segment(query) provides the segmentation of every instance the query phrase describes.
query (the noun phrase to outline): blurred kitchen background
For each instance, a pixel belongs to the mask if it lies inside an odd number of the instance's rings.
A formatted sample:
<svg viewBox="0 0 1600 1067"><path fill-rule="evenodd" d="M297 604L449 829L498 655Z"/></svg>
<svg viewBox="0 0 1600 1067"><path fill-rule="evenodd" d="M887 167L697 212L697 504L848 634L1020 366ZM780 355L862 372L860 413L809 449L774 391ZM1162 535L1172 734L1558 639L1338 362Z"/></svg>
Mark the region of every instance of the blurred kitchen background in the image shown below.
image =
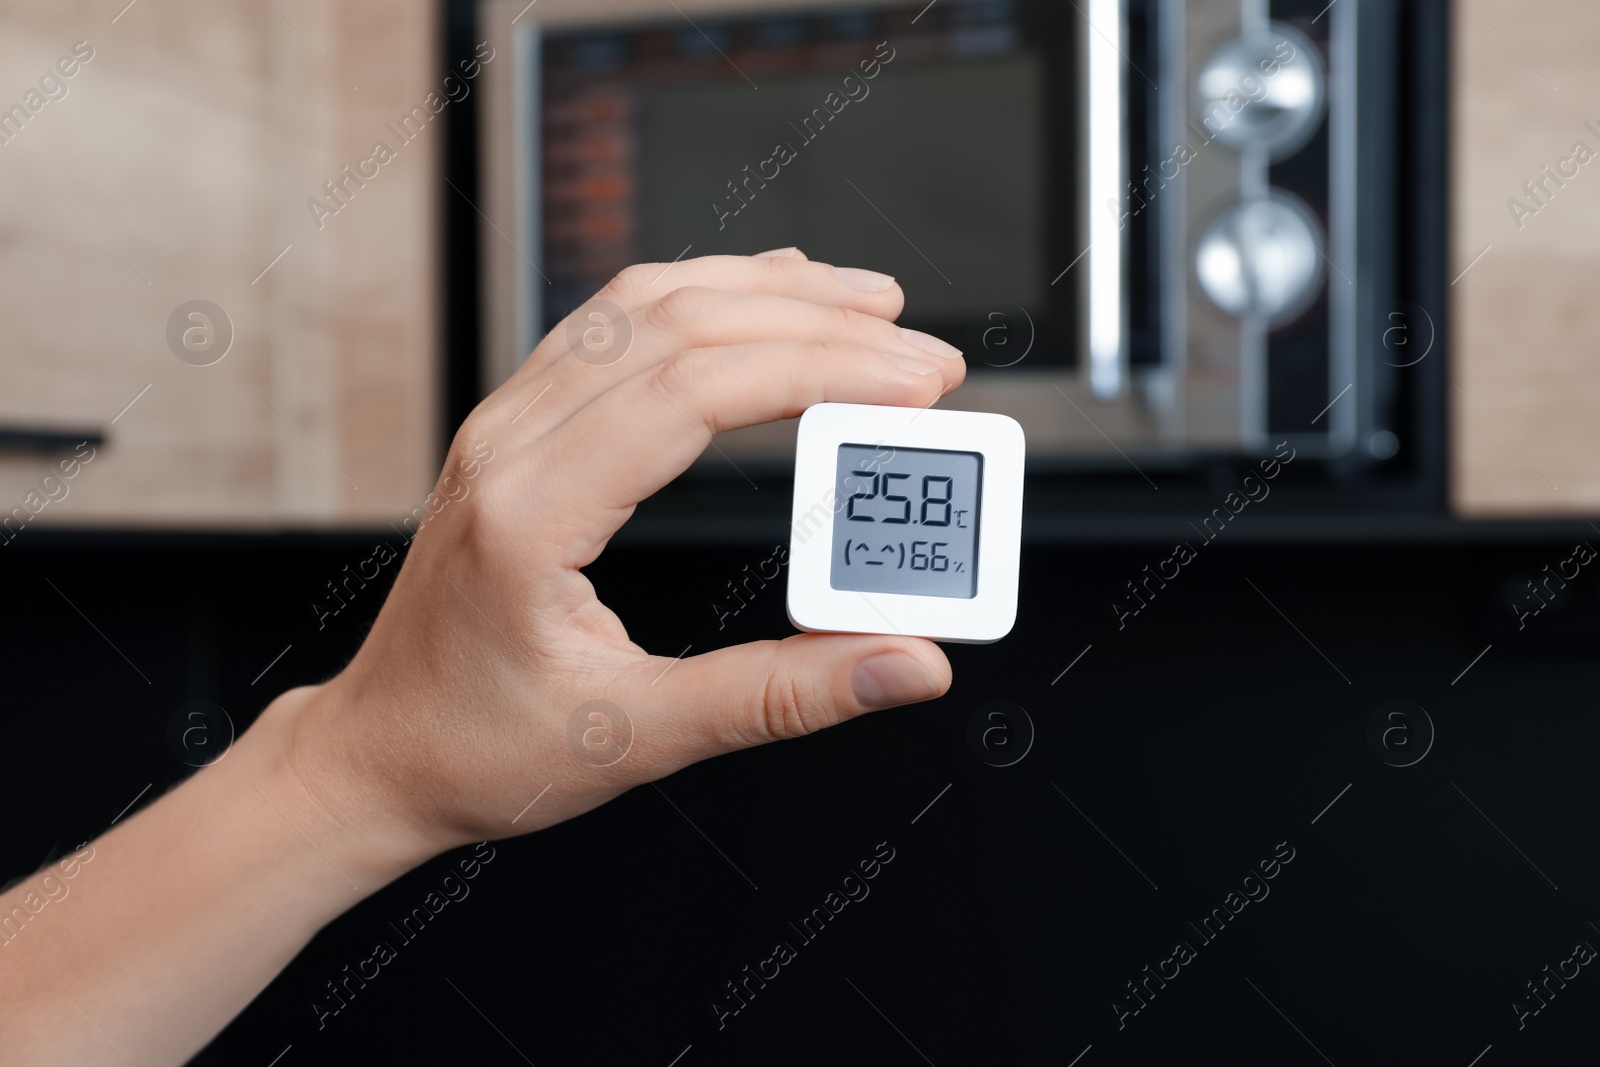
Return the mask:
<svg viewBox="0 0 1600 1067"><path fill-rule="evenodd" d="M499 851L472 894L320 1028L312 1006L438 878L425 867L330 927L197 1062L870 1063L1581 1062L1597 989L1529 985L1599 934L1600 865L1580 843L1600 812L1591 782L1600 582L1584 568L1600 538L1600 179L1587 171L1600 145L1600 11L1574 0L773 0L3 0L0 4L0 582L0 751L6 752L0 879L25 873L193 772L285 688L330 677L359 645L390 575L328 619L312 603L423 502L455 425L621 265L799 244L811 257L895 273L908 295L905 319L965 349L970 383L945 404L1014 414L1030 435L1021 616L1002 644L951 649L957 686L934 706L885 713L807 741L716 761ZM728 614L731 587L787 540L792 424L731 433L630 522L591 575L641 645L664 656L787 633L781 578ZM873 890L722 1027L713 1008L845 871L886 839L898 852ZM1138 985L1259 860L1285 840L1298 851L1264 899L1166 986ZM1245 475L1293 449L1269 496L1236 506ZM1202 549L1176 580L1146 583L1181 541Z"/></svg>

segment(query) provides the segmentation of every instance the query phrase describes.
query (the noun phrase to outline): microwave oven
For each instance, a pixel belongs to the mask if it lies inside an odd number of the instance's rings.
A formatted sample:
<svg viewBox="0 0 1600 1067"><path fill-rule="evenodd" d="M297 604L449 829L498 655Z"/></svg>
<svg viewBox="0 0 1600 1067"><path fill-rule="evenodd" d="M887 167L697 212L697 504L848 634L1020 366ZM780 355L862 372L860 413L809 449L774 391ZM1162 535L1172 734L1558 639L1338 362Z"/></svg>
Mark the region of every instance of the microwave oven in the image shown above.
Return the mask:
<svg viewBox="0 0 1600 1067"><path fill-rule="evenodd" d="M479 214L496 220L481 242L483 388L499 384L548 331L628 264L799 245L812 257L896 275L907 295L902 323L942 336L968 354L968 383L940 405L1003 412L1027 429L1030 470L1070 470L1142 484L1153 471L1189 471L1269 455L1283 443L1345 482L1413 469L1424 451L1436 460L1442 425L1417 418L1436 407L1440 367L1422 362L1446 329L1441 295L1418 300L1417 150L1418 65L1405 35L1418 33L1417 5L1382 0L957 0L694 9L592 24L539 21L540 9L488 0L512 56L477 114ZM699 466L713 478L724 458L776 470L792 457L793 423L730 432Z"/></svg>

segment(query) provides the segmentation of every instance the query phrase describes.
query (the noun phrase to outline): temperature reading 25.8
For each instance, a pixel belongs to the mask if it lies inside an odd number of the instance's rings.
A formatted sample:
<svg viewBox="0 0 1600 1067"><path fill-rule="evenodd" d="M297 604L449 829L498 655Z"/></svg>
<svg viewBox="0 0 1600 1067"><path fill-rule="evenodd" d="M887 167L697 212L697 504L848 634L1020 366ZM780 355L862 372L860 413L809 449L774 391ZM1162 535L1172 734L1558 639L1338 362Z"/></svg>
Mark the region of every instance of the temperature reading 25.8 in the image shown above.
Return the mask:
<svg viewBox="0 0 1600 1067"><path fill-rule="evenodd" d="M847 499L846 514L847 521L896 525L915 525L966 529L968 510L954 507L955 479L951 476L923 475L920 480L920 493L915 505L907 490L912 489L913 474L901 472L878 472L866 470L851 470L852 485L865 485L864 490L851 493Z"/></svg>

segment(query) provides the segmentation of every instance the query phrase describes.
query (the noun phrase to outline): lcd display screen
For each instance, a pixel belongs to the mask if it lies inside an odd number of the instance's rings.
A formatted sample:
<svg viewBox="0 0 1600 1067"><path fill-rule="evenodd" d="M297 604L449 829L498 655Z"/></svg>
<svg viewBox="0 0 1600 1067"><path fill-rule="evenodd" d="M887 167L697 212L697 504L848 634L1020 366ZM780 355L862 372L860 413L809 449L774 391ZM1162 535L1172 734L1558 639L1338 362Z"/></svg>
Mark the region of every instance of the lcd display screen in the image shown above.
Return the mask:
<svg viewBox="0 0 1600 1067"><path fill-rule="evenodd" d="M842 444L838 451L835 484L839 505L835 511L830 582L834 589L956 598L976 597L979 526L983 458L979 453L852 444Z"/></svg>

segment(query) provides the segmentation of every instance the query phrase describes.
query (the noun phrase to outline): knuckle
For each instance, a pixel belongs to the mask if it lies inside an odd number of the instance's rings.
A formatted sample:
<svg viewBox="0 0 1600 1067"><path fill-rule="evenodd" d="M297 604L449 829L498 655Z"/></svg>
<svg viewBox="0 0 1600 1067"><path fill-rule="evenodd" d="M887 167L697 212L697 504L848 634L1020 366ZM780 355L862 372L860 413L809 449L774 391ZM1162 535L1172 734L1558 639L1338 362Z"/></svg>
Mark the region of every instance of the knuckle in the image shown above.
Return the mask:
<svg viewBox="0 0 1600 1067"><path fill-rule="evenodd" d="M660 264L635 264L624 268L616 274L600 294L619 303L624 303L643 291L660 270Z"/></svg>
<svg viewBox="0 0 1600 1067"><path fill-rule="evenodd" d="M492 461L497 451L488 428L486 419L475 414L468 417L457 431L448 450L443 473L476 478L485 464ZM506 447L502 440L501 447Z"/></svg>
<svg viewBox="0 0 1600 1067"><path fill-rule="evenodd" d="M826 710L828 702L813 691L795 674L775 669L769 676L762 695L760 726L767 740L789 740L814 733L832 724L833 720Z"/></svg>
<svg viewBox="0 0 1600 1067"><path fill-rule="evenodd" d="M699 361L692 351L672 355L656 365L649 377L652 388L663 394L670 400L676 403L693 394L698 369L697 365Z"/></svg>
<svg viewBox="0 0 1600 1067"><path fill-rule="evenodd" d="M470 420L461 427L448 452L446 461L434 490L436 496L455 506L473 501L471 506L476 507L477 491L485 480L483 476L485 469L492 463L497 451L491 441Z"/></svg>
<svg viewBox="0 0 1600 1067"><path fill-rule="evenodd" d="M447 458L451 463L471 449L472 442L484 439L486 427L490 419L490 396L478 402L461 423L452 438L447 454Z"/></svg>
<svg viewBox="0 0 1600 1067"><path fill-rule="evenodd" d="M800 261L780 256L771 256L751 261L756 265L756 270L779 283L799 283L804 273L798 269Z"/></svg>
<svg viewBox="0 0 1600 1067"><path fill-rule="evenodd" d="M685 287L670 290L648 308L645 316L647 324L656 329L665 332L680 333L693 327L700 318L706 303L706 291L697 287Z"/></svg>

